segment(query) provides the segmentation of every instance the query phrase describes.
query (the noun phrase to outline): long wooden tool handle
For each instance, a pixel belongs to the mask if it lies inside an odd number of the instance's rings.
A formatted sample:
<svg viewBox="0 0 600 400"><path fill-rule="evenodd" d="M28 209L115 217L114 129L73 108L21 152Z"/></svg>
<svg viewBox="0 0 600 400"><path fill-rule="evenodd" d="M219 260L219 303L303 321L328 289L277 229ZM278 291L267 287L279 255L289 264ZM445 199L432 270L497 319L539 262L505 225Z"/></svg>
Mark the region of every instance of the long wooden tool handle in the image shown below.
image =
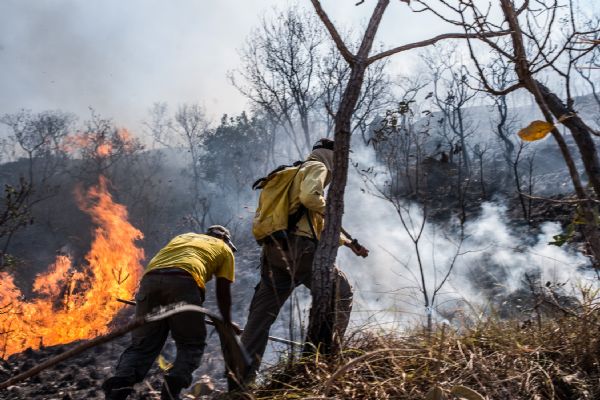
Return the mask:
<svg viewBox="0 0 600 400"><path fill-rule="evenodd" d="M268 337L269 340L272 341L289 345L301 347L302 345L301 343L282 338L279 337L269 336ZM130 305L135 306L136 306L136 302L135 301L118 298L116 300L119 302ZM215 325L211 320L207 320L204 322L208 325L215 326ZM242 333L245 330L241 329Z"/></svg>

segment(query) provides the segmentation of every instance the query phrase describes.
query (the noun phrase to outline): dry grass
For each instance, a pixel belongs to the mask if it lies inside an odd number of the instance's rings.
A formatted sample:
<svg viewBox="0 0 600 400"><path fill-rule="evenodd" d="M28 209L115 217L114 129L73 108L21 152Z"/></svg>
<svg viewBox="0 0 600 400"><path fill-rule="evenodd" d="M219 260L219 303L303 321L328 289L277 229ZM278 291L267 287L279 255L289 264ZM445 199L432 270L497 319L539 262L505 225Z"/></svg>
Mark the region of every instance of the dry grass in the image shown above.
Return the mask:
<svg viewBox="0 0 600 400"><path fill-rule="evenodd" d="M255 399L308 399L312 398L351 399L456 399L595 399L600 398L600 304L588 292L577 309L561 309L558 316L541 318L534 324L512 321L499 321L493 318L458 331L443 326L429 336L423 331L403 336L370 332L355 334L345 347L344 353L334 359L312 356L288 366L283 362L272 370L265 384L253 392Z"/></svg>

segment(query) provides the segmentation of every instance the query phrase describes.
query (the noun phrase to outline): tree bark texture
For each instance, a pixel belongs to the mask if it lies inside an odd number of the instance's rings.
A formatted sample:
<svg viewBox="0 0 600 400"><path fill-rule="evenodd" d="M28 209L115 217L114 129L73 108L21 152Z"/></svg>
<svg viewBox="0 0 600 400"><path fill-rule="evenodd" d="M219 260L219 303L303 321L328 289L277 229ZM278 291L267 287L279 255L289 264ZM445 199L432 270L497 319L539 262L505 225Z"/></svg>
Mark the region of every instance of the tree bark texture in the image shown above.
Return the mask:
<svg viewBox="0 0 600 400"><path fill-rule="evenodd" d="M338 48L349 63L351 68L350 78L340 103L335 119L334 138L335 142L334 161L331 186L327 195L326 217L325 226L313 262L312 293L312 305L306 343L313 346L307 346L304 350L317 350L326 353L334 351L333 325L335 310L335 300L333 288L333 269L337 253L344 209L344 196L347 180L351 130L351 118L360 95L366 69L368 65L367 59L384 12L390 0L379 0L371 17L360 47L356 56L352 56L346 53L347 49L333 25L317 0L312 0L315 10L329 31Z"/></svg>
<svg viewBox="0 0 600 400"><path fill-rule="evenodd" d="M540 82L536 81L538 87L548 107L556 119L561 121L570 131L578 147L589 181L595 192L597 197L600 197L600 164L594 141L593 140L589 128L576 113L570 111L557 95L552 92L544 85Z"/></svg>
<svg viewBox="0 0 600 400"><path fill-rule="evenodd" d="M513 4L511 0L500 0L502 10L509 25L515 63L515 71L520 80L528 91L534 96L536 102L546 121L552 124L556 123L539 85L534 79L531 72L526 50L523 41L523 34ZM555 127L551 132L558 145L569 171L570 176L578 199L583 200L580 204L581 206L581 213L586 223L582 227L582 231L585 237L587 243L596 263L600 261L600 233L594 211L594 205L584 188L581 182L580 176L570 151L561 133Z"/></svg>

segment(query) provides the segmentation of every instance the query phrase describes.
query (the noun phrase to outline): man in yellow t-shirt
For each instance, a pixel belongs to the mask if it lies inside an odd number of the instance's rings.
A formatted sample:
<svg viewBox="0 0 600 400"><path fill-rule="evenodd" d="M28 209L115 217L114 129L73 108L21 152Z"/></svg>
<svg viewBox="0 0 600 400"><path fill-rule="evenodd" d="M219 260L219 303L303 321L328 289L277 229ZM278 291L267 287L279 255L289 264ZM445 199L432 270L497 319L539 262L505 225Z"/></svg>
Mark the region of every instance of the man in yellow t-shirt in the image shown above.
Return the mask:
<svg viewBox="0 0 600 400"><path fill-rule="evenodd" d="M231 322L231 299L230 286L234 279L235 268L233 252L237 250L231 241L230 232L223 226L215 225L208 228L206 234L188 233L177 236L156 254L149 263L140 283L140 287L136 297L136 316L145 315L157 307L182 302L201 306L205 298L205 284L216 276L216 294L218 306L225 323L231 324L232 328L239 334L240 328ZM169 331L176 344L177 355L173 366L165 377L160 399L178 399L180 391L191 384L193 371L199 366L205 345L206 329L203 314L192 312L182 312L163 320L150 323L139 328L132 333L132 343L120 357L114 376L108 379L102 386L108 400L125 400L133 391L133 385L142 381L163 347Z"/></svg>

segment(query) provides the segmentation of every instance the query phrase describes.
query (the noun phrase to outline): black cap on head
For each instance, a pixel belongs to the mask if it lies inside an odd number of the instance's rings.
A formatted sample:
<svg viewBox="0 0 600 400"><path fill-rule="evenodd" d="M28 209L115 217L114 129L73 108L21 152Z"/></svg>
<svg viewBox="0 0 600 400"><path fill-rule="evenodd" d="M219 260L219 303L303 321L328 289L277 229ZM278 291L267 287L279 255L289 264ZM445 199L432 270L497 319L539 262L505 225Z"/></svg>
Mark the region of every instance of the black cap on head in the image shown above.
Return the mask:
<svg viewBox="0 0 600 400"><path fill-rule="evenodd" d="M230 247L233 252L237 252L237 248L233 244L231 240L231 235L229 230L223 226L219 225L213 225L208 228L206 233L211 236L213 236L221 239Z"/></svg>
<svg viewBox="0 0 600 400"><path fill-rule="evenodd" d="M334 141L330 139L326 138L322 138L317 141L313 146L312 150L314 150L322 148L334 151Z"/></svg>

